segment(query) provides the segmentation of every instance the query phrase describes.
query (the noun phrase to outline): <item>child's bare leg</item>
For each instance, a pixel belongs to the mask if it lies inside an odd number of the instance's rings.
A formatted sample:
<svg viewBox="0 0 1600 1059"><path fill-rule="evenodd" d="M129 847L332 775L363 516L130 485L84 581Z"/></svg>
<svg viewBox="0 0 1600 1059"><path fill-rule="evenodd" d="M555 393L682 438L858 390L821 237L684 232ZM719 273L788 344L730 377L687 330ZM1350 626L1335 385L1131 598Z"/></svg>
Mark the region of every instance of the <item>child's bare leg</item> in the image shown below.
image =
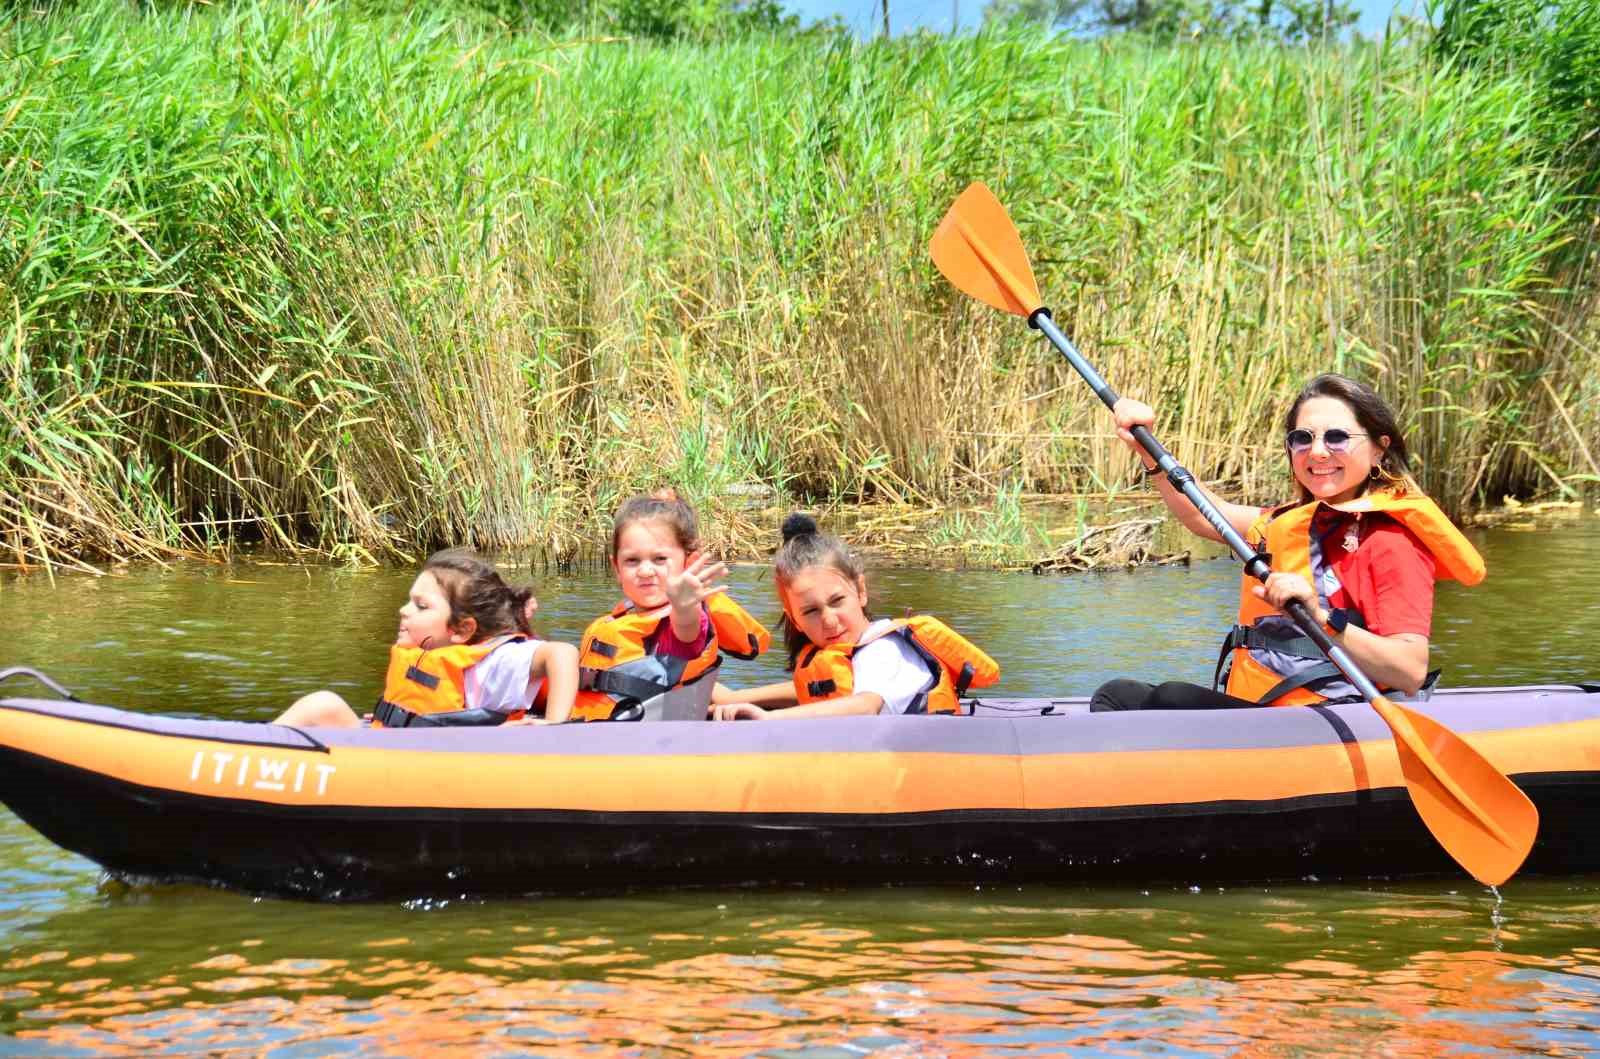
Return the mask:
<svg viewBox="0 0 1600 1059"><path fill-rule="evenodd" d="M337 693L325 690L320 690L301 697L272 723L297 727L333 727L348 728L359 727L362 723L359 717Z"/></svg>

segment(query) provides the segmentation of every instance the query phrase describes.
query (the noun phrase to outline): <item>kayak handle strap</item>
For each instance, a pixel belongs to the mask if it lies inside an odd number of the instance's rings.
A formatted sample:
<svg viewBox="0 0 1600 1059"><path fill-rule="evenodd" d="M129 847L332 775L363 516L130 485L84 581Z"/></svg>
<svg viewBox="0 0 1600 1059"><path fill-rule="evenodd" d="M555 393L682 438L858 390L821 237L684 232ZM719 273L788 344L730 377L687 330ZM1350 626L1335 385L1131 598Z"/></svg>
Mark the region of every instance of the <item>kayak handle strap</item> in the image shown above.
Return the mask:
<svg viewBox="0 0 1600 1059"><path fill-rule="evenodd" d="M65 699L74 702L83 702L80 698L50 677L37 670L22 666L14 666L0 670L0 683L16 677L23 677L30 678L42 684Z"/></svg>

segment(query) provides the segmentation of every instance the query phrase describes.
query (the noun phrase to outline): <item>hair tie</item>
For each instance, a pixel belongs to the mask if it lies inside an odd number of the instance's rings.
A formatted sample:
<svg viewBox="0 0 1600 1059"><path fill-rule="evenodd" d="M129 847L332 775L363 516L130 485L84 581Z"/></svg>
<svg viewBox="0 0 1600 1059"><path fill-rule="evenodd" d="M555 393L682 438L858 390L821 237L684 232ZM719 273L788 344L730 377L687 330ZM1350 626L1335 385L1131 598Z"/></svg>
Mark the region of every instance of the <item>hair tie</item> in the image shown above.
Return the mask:
<svg viewBox="0 0 1600 1059"><path fill-rule="evenodd" d="M798 536L816 534L818 530L817 522L809 515L801 512L793 512L783 520L781 531L782 541L786 543Z"/></svg>

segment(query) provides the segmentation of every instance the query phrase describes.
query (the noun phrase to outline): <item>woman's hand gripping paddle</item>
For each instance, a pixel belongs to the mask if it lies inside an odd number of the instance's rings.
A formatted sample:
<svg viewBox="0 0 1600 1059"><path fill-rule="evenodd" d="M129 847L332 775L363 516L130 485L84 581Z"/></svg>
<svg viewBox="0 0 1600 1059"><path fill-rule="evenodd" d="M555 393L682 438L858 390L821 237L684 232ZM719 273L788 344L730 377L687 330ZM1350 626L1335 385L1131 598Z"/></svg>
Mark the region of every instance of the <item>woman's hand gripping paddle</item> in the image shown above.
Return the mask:
<svg viewBox="0 0 1600 1059"><path fill-rule="evenodd" d="M1538 813L1525 794L1466 741L1436 720L1387 699L1340 646L1335 643L1298 600L1289 606L1289 615L1367 699L1392 731L1400 764L1414 806L1440 845L1479 882L1496 886L1510 877L1525 859L1537 835ZM982 183L973 183L958 197L930 240L930 251L938 268L960 291L1007 312L1022 316L1051 341L1109 409L1118 397L1058 329L1041 302L1021 238L1003 206ZM1263 582L1271 569L1266 557L1248 545L1183 468L1144 426L1132 430L1139 444L1245 564L1246 572Z"/></svg>

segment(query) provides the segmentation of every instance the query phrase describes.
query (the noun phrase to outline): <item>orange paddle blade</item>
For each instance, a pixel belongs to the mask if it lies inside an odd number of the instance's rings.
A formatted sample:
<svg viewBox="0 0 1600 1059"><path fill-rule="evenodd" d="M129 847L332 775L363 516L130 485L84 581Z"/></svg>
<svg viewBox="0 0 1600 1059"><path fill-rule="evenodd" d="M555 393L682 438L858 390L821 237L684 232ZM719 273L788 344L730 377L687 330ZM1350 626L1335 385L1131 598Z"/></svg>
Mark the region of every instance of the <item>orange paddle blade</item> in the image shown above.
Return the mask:
<svg viewBox="0 0 1600 1059"><path fill-rule="evenodd" d="M1538 829L1538 810L1520 789L1460 736L1430 717L1378 696L1371 703L1391 729L1402 769L1414 806L1440 845L1477 880L1487 885L1500 885L1514 874L1529 853Z"/></svg>
<svg viewBox="0 0 1600 1059"><path fill-rule="evenodd" d="M930 240L929 250L937 266L956 288L1001 310L1029 318L1042 304L1022 240L1002 204L982 182L974 182L956 199Z"/></svg>

